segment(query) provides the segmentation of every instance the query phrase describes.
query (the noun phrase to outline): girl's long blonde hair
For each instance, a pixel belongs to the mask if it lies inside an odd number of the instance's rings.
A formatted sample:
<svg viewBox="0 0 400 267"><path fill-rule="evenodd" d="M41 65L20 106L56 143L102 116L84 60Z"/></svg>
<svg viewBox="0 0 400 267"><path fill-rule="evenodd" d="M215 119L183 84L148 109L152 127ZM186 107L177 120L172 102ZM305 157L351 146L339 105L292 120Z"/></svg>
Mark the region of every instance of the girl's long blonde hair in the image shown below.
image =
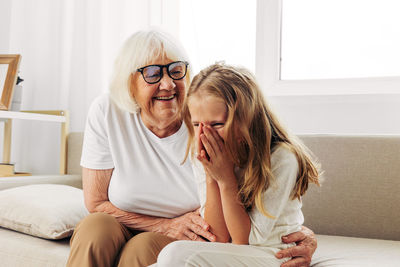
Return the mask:
<svg viewBox="0 0 400 267"><path fill-rule="evenodd" d="M307 190L309 182L319 185L317 165L313 162L310 151L294 136L288 134L267 105L253 75L244 68L236 68L219 62L204 69L195 76L189 88L183 112L184 119L189 131L189 140L186 158L190 150L194 153L194 132L187 104L189 98L199 92L210 94L223 100L228 108L228 117L224 127L226 132L225 145L229 156L236 166L244 169L244 176L238 177L239 191L239 196L247 211L251 211L254 206L267 217L274 218L265 208L263 202L263 192L269 188L274 180L271 168L271 154L278 145L284 145L294 153L299 165L296 183L291 195L292 199L300 198Z"/></svg>

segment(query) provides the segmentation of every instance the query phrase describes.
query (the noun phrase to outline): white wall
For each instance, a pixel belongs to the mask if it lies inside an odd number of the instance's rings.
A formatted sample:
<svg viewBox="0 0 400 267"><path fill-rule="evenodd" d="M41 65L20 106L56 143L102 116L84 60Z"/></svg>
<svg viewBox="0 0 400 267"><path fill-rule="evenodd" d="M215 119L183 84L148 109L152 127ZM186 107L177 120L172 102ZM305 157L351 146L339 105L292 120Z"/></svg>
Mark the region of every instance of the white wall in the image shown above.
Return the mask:
<svg viewBox="0 0 400 267"><path fill-rule="evenodd" d="M0 3L0 41L0 54L4 53L8 53L9 46L10 32L10 27L11 19L10 21L11 11L11 0L1 0Z"/></svg>
<svg viewBox="0 0 400 267"><path fill-rule="evenodd" d="M277 115L290 130L292 132L297 134L306 133L321 133L356 134L400 134L400 94L395 94L391 95L348 95L326 96L273 96L267 97Z"/></svg>

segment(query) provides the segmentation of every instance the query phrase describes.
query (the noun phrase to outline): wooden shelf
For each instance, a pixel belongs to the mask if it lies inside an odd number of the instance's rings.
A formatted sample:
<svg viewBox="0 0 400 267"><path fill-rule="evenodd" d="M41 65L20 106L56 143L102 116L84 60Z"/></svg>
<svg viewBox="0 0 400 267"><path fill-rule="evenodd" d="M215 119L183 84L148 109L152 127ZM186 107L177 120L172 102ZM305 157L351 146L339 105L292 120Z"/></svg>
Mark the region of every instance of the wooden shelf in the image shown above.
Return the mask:
<svg viewBox="0 0 400 267"><path fill-rule="evenodd" d="M63 111L59 111L60 115L55 115L56 113L49 115L50 114L45 114L46 111L18 111L20 112L12 111L0 111L0 118L5 119L13 119L34 120L42 121L57 122L66 122L66 118L63 113Z"/></svg>
<svg viewBox="0 0 400 267"><path fill-rule="evenodd" d="M67 138L69 126L69 115L67 111L63 110L36 110L32 111L0 111L0 121L4 121L4 132L3 159L3 163L10 163L11 145L11 138L12 120L17 119L39 121L52 122L56 122L61 123L61 137L60 160L60 174L66 174L67 166L66 158L67 148Z"/></svg>

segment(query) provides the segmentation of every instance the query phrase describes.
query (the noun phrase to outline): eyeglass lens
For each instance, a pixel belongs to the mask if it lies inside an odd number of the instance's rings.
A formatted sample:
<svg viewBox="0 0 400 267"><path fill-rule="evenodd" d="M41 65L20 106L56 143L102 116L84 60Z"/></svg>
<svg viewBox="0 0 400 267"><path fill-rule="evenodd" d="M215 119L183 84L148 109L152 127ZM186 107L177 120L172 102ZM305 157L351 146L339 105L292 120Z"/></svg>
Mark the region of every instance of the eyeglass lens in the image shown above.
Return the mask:
<svg viewBox="0 0 400 267"><path fill-rule="evenodd" d="M144 78L146 82L151 83L155 83L161 80L162 76L162 66L158 66L154 65L155 66L148 66L144 68L142 73ZM169 76L170 77L175 80L178 80L183 78L186 74L186 66L185 62L174 62L168 65L167 66L167 72Z"/></svg>

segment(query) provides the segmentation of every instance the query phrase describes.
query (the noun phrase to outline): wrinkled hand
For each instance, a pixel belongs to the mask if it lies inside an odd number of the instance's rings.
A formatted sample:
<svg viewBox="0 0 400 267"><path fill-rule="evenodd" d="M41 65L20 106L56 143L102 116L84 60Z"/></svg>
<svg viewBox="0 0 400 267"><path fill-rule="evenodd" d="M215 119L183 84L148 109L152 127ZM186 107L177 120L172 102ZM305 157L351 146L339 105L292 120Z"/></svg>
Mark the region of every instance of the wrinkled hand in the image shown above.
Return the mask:
<svg viewBox="0 0 400 267"><path fill-rule="evenodd" d="M290 243L294 242L298 245L281 251L276 254L276 257L279 258L291 257L292 259L285 263L280 266L283 267L298 267L309 266L311 262L312 255L313 255L317 247L317 241L313 231L306 227L302 226L302 230L283 237L282 238L283 243Z"/></svg>
<svg viewBox="0 0 400 267"><path fill-rule="evenodd" d="M165 219L162 232L163 234L176 239L181 240L206 241L204 240L215 241L216 237L209 231L210 226L204 220L200 215L199 210L195 210L197 211L189 212L179 217L171 219Z"/></svg>
<svg viewBox="0 0 400 267"><path fill-rule="evenodd" d="M209 177L213 179L219 183L229 183L232 181L229 179L236 179L234 172L234 164L229 158L226 150L225 145L223 140L216 130L211 127L207 125L208 126L203 126L203 132L199 136L201 142L204 148L199 151L197 158L202 164L205 170Z"/></svg>

